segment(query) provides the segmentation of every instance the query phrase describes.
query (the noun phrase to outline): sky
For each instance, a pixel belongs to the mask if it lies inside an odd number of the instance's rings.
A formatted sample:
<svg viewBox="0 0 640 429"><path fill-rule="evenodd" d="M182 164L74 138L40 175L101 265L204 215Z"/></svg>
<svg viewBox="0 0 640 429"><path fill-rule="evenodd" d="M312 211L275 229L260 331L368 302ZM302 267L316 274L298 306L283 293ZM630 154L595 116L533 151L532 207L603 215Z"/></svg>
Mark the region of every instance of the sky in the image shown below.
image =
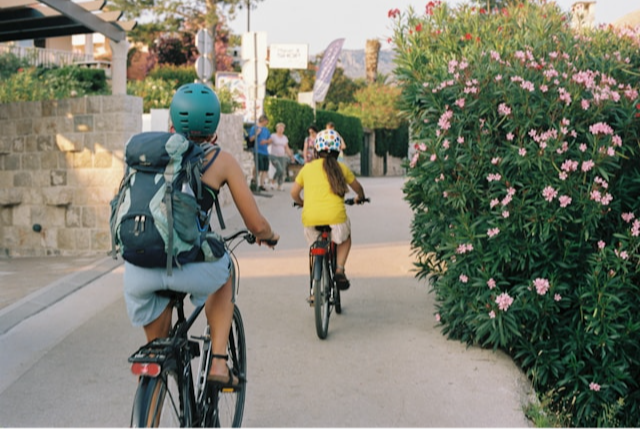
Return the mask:
<svg viewBox="0 0 640 429"><path fill-rule="evenodd" d="M307 44L310 56L323 52L334 39L345 38L343 49L348 50L364 49L367 39L380 39L382 49L390 49L387 39L392 35L391 21L388 17L388 10L397 8L405 12L410 5L419 13L423 12L429 0L321 0L313 2L309 0L261 0L256 9L252 9L249 17L250 31L267 32L267 44ZM640 0L597 0L595 7L596 24L612 22L633 11L640 10ZM234 33L243 35L247 30L247 13L244 9L229 25ZM567 11L575 0L555 0L562 10ZM445 0L451 5L462 4L464 0Z"/></svg>

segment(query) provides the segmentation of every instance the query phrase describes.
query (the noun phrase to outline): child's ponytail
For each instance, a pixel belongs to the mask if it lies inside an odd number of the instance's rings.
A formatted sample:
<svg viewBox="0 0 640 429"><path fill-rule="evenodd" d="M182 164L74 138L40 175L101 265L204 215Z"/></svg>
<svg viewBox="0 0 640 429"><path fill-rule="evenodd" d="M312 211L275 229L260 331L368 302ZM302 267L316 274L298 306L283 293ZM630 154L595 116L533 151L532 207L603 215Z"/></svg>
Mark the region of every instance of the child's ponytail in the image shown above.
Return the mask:
<svg viewBox="0 0 640 429"><path fill-rule="evenodd" d="M318 154L323 160L323 168L326 174L333 193L343 198L348 191L348 185L337 159L340 152L330 151L323 151Z"/></svg>

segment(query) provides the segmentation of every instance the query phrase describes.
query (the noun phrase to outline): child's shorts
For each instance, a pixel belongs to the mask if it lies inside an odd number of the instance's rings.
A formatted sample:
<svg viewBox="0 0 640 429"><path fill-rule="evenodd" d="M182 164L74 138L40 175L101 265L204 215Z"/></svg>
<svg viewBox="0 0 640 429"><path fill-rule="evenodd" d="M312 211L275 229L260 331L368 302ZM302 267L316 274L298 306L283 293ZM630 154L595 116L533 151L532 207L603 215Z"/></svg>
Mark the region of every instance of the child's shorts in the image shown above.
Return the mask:
<svg viewBox="0 0 640 429"><path fill-rule="evenodd" d="M231 259L226 252L219 260L208 262L197 262L185 264L180 268L174 267L172 276L168 276L165 268L147 268L136 266L125 261L124 282L124 294L127 311L132 324L137 327L144 326L156 320L167 306L170 299L158 295L154 292L161 290L171 290L189 293L191 301L195 306L204 304L208 296L222 287L227 281L231 272Z"/></svg>
<svg viewBox="0 0 640 429"><path fill-rule="evenodd" d="M346 222L339 224L330 225L331 229L331 233L332 241L338 245L345 241L349 238L351 233L350 224L350 220L347 218ZM304 227L304 234L307 241L309 245L310 245L316 241L320 235L320 231L316 230L314 226Z"/></svg>

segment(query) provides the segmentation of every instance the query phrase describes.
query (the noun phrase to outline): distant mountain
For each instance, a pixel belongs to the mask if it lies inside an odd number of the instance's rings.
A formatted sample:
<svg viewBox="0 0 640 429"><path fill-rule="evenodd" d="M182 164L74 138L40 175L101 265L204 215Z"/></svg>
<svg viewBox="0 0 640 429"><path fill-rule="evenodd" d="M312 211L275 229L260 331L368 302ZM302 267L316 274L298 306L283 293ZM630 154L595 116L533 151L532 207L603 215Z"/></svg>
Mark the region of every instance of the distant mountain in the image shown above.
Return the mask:
<svg viewBox="0 0 640 429"><path fill-rule="evenodd" d="M338 62L338 66L344 69L345 75L352 79L361 78L365 78L365 50L342 50ZM393 60L395 56L395 52L388 50L381 50L379 54L378 74L391 75L396 66Z"/></svg>

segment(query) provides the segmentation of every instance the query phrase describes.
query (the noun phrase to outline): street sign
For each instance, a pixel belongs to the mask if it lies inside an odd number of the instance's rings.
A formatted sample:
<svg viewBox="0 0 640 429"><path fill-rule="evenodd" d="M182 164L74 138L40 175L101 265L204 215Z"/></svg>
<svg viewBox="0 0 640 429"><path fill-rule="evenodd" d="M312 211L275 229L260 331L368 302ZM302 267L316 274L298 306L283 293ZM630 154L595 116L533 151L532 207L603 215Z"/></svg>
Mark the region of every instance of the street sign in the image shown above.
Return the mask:
<svg viewBox="0 0 640 429"><path fill-rule="evenodd" d="M269 50L269 68L274 69L278 68L287 69L307 69L308 65L308 45L304 44L271 44Z"/></svg>
<svg viewBox="0 0 640 429"><path fill-rule="evenodd" d="M199 79L203 81L207 81L211 78L213 71L213 66L211 61L207 57L201 56L196 59L195 66Z"/></svg>
<svg viewBox="0 0 640 429"><path fill-rule="evenodd" d="M251 60L256 58L262 61L266 61L267 55L267 32L249 32L242 35L242 45L241 54L243 60Z"/></svg>
<svg viewBox="0 0 640 429"><path fill-rule="evenodd" d="M211 53L213 43L213 39L209 33L206 29L199 29L196 35L196 47L198 51L201 55L207 55Z"/></svg>
<svg viewBox="0 0 640 429"><path fill-rule="evenodd" d="M259 84L263 84L266 82L268 75L268 68L265 62L258 62L258 64L253 60L249 60L244 63L242 67L242 75L243 79L247 85L252 85L256 82Z"/></svg>

